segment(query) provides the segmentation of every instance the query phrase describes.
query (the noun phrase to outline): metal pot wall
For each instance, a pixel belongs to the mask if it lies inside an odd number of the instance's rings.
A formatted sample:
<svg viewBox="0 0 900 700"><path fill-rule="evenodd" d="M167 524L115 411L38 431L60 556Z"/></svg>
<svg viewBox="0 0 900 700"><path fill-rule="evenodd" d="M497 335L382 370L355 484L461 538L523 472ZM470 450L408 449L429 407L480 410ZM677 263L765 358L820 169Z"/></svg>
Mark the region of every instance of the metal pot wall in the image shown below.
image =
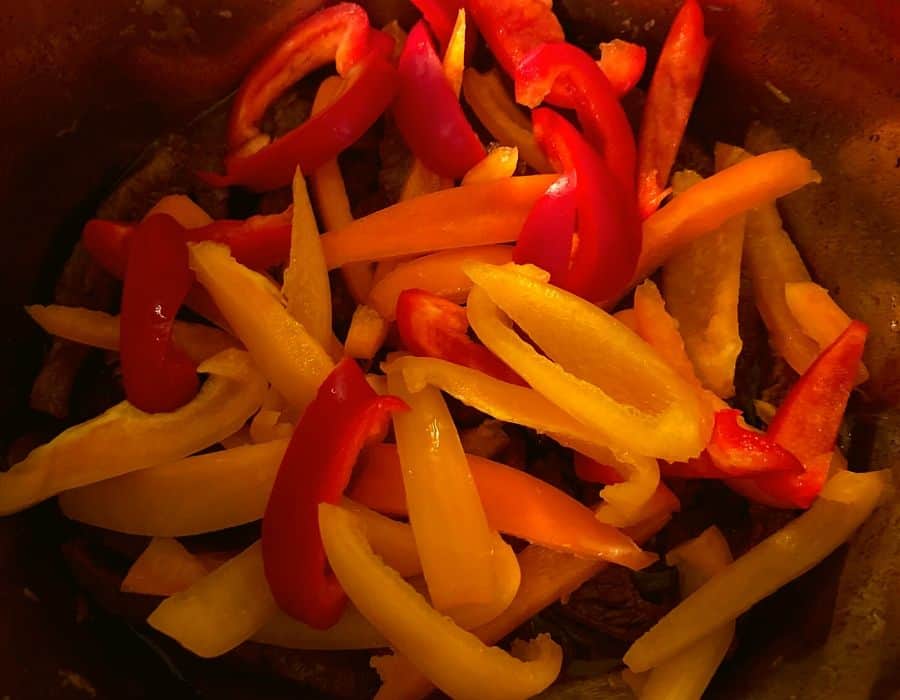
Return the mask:
<svg viewBox="0 0 900 700"><path fill-rule="evenodd" d="M38 418L26 409L29 388L41 359L44 341L20 309L25 302L46 301L80 227L107 190L155 135L192 117L228 93L260 52L291 23L317 5L316 0L33 0L0 9L0 195L5 253L0 259L2 432L4 450ZM855 458L877 468L893 467L900 485L900 5L894 0L703 0L709 27L717 37L709 77L701 95L692 135L708 147L714 138L740 141L750 121L760 120L813 160L825 181L784 201L784 217L816 278L829 288L847 311L871 324L872 333L866 360L873 373L856 428L867 437ZM38 514L0 520L0 697L154 697L158 696L287 697L291 690L235 670L196 671L183 683L123 624L110 617L79 622L83 606L57 552L57 534L40 529ZM896 498L867 523L844 555L833 558L795 593L791 615L773 615L770 632L753 641L760 646L712 690L720 697L772 698L795 697L836 698L890 697L900 686L900 508ZM658 47L678 3L671 0L556 0L571 38L587 43L618 35ZM371 7L376 20L415 15L405 0L384 0ZM818 629L815 639L803 638L805 629Z"/></svg>

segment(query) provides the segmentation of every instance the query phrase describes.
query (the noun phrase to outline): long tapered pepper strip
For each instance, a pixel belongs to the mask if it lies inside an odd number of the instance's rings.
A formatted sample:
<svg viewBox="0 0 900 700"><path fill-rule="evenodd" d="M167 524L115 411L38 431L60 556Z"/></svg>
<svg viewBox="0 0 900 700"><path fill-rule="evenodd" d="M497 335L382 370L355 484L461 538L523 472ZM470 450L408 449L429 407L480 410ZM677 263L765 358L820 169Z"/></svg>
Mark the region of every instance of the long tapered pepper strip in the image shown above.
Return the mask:
<svg viewBox="0 0 900 700"><path fill-rule="evenodd" d="M199 383L194 362L173 342L172 333L175 317L193 283L193 274L188 267L188 251L183 234L184 229L168 215L157 214L143 220L132 234L123 285L120 330L120 355L123 383L128 401L138 409L149 412L173 411L190 401L197 393Z"/></svg>
<svg viewBox="0 0 900 700"><path fill-rule="evenodd" d="M654 72L644 109L638 140L638 201L642 218L646 218L656 210L665 196L669 175L684 134L691 111L702 81L712 42L704 34L703 12L697 0L685 0L670 28Z"/></svg>
<svg viewBox="0 0 900 700"><path fill-rule="evenodd" d="M357 220L342 229L323 234L321 240L328 267L332 269L354 262L385 259L443 250L509 242L515 240L532 205L553 180L553 176L525 176L461 188L454 188L402 202Z"/></svg>
<svg viewBox="0 0 900 700"><path fill-rule="evenodd" d="M633 568L642 568L656 558L640 551L631 539L612 528L597 521L590 510L562 492L520 470L483 458L467 455L468 463L490 526L506 534L561 551L567 551L578 556L601 558ZM378 511L394 515L407 515L407 508L399 458L393 445L379 445L371 448L363 455L349 493L352 498Z"/></svg>
<svg viewBox="0 0 900 700"><path fill-rule="evenodd" d="M600 309L578 297L526 275L517 269L468 263L465 270L477 285L469 299L469 320L479 337L538 391L602 436L611 447L654 457L681 459L698 455L707 441L711 427L709 409L701 405L693 389L659 358L639 337ZM503 313L519 326L548 355L544 358L515 334Z"/></svg>
<svg viewBox="0 0 900 700"><path fill-rule="evenodd" d="M723 399L733 396L736 361L742 347L738 324L738 298L742 252L746 215L741 214L728 220L713 232L687 245L667 260L662 269L662 284L667 306L673 316L677 319L686 350L698 377L704 385ZM678 172L673 179L676 193L680 194L699 181L699 176L689 175L682 178Z"/></svg>
<svg viewBox="0 0 900 700"><path fill-rule="evenodd" d="M671 256L689 243L715 230L731 218L788 194L810 183L820 182L821 178L808 161L792 149L784 149L752 157L715 174L692 187L646 219L643 225L643 238L641 255L633 281L638 282L651 273ZM746 242L749 237L749 221Z"/></svg>
<svg viewBox="0 0 900 700"><path fill-rule="evenodd" d="M253 366L247 353L236 350L226 350L201 364L197 371L210 375L195 398L183 407L171 413L146 414L126 402L120 403L95 418L68 429L48 443L35 449L23 460L0 475L0 514L14 513L63 491L178 459L214 444L237 431L261 404L266 387L264 379Z"/></svg>
<svg viewBox="0 0 900 700"><path fill-rule="evenodd" d="M346 355L353 358L370 360L376 355L387 337L389 329L389 324L387 320L371 307L361 304L354 311L344 346L344 351Z"/></svg>
<svg viewBox="0 0 900 700"><path fill-rule="evenodd" d="M320 526L330 565L360 612L387 638L393 648L411 660L444 691L454 698L514 699L528 697L546 688L557 676L561 662L561 649L547 636L539 637L526 647L515 649L525 661L519 661L501 650L488 648L473 635L438 613L417 592L377 558L366 540L363 524L348 511L323 503L320 507Z"/></svg>
<svg viewBox="0 0 900 700"><path fill-rule="evenodd" d="M551 281L559 286L565 286L571 267L573 240L575 236L577 217L578 193L576 189L577 176L562 176L552 184L531 210L519 236L514 251L514 261L519 264L534 264L549 273Z"/></svg>
<svg viewBox="0 0 900 700"><path fill-rule="evenodd" d="M643 74L646 63L646 49L640 45L619 39L614 40L600 44L601 54L598 64L617 95L621 97L629 92L636 86Z"/></svg>
<svg viewBox="0 0 900 700"><path fill-rule="evenodd" d="M497 643L548 606L567 596L608 565L604 562L592 561L553 551L537 545L530 545L520 552L518 557L523 576L519 591L510 606L495 619L472 631L485 644ZM377 658L372 661L382 678L383 684L376 696L379 700L416 700L427 697L433 689L432 684L406 658L395 656ZM629 533L638 543L642 543L658 532L669 521L667 517L634 527Z"/></svg>
<svg viewBox="0 0 900 700"><path fill-rule="evenodd" d="M335 230L347 225L353 220L352 213L345 185L337 159L333 157L311 173L310 180L322 220L326 230ZM353 298L360 304L364 301L372 285L372 266L368 263L360 263L342 267L342 275ZM331 76L321 82L311 109L313 114L319 113L335 100L343 87L343 80L338 76Z"/></svg>
<svg viewBox="0 0 900 700"><path fill-rule="evenodd" d="M154 537L147 547L129 569L120 586L122 592L161 596L170 596L188 588L208 573L209 569L200 558L187 551L184 546L175 539L164 537Z"/></svg>
<svg viewBox="0 0 900 700"><path fill-rule="evenodd" d="M467 334L469 326L465 309L450 301L419 289L406 289L398 297L396 312L397 329L405 347L414 355L440 358L478 370L488 375L510 383L522 383L521 378L486 348L472 340Z"/></svg>
<svg viewBox="0 0 900 700"><path fill-rule="evenodd" d="M207 289L243 344L249 351L263 374L294 408L301 410L308 404L333 365L325 351L303 326L287 312L278 296L277 288L273 290L264 277L241 265L232 257L224 246L210 243L200 243L191 248L191 265L197 275L198 281Z"/></svg>
<svg viewBox="0 0 900 700"><path fill-rule="evenodd" d="M120 317L84 308L55 305L42 306L38 305L25 306L26 312L49 334L79 343L108 350L119 350ZM173 341L193 362L198 363L228 348L235 347L235 341L227 334L219 330L208 326L176 320L173 326Z"/></svg>
<svg viewBox="0 0 900 700"><path fill-rule="evenodd" d="M461 185L479 184L508 178L514 176L518 163L518 151L517 147L499 146L489 151L485 158L470 169L462 179Z"/></svg>
<svg viewBox="0 0 900 700"><path fill-rule="evenodd" d="M287 311L299 321L315 340L324 348L330 347L332 334L331 291L320 240L320 236L303 174L298 170L295 174L292 186L294 204L293 209L290 259L284 273L283 293L287 301Z"/></svg>
<svg viewBox="0 0 900 700"><path fill-rule="evenodd" d="M406 410L406 405L394 396L380 397L371 388L353 359L345 359L337 365L324 381L295 428L272 488L263 519L261 540L266 577L279 607L293 617L318 629L324 629L337 621L346 603L344 594L336 580L326 572L326 563L318 531L317 505L322 502L338 503L349 480L352 469L360 451L371 439L383 439L391 412Z"/></svg>
<svg viewBox="0 0 900 700"><path fill-rule="evenodd" d="M458 100L460 95L465 65L467 22L465 9L460 7L454 20L453 28L443 57L442 66L445 77Z"/></svg>
<svg viewBox="0 0 900 700"><path fill-rule="evenodd" d="M398 297L405 289L422 289L457 303L464 302L472 285L471 281L462 270L462 263L468 260L472 260L495 264L504 264L512 261L513 247L496 245L445 251L426 256L401 264L383 278L372 289L366 302L384 318L390 321L394 319Z"/></svg>
<svg viewBox="0 0 900 700"><path fill-rule="evenodd" d="M521 111L507 91L497 71L493 70L483 74L471 68L465 71L463 82L463 93L467 103L475 113L481 123L499 143L517 148L528 165L535 170L544 173L554 170L534 138L529 120Z"/></svg>
<svg viewBox="0 0 900 700"><path fill-rule="evenodd" d="M728 482L741 493L745 484L752 489L747 495L766 504L783 508L807 508L818 494L827 477L840 425L859 370L868 330L864 323L853 321L834 343L825 350L793 386L778 409L767 430L767 436L796 456L804 465L804 472L755 476L749 484L744 480Z"/></svg>
<svg viewBox="0 0 900 700"><path fill-rule="evenodd" d="M410 519L432 603L439 610L468 626L478 624L496 615L505 608L515 591L507 589L501 579L500 558L515 556L489 526L453 421L438 390L430 386L415 394L408 390L401 375L388 373L388 390L408 403L411 411L393 416L394 428ZM518 570L514 588L518 587Z"/></svg>
<svg viewBox="0 0 900 700"><path fill-rule="evenodd" d="M640 700L699 700L726 654L734 636L734 622L729 622L699 640L674 657L652 670L642 687L639 696ZM717 528L711 527L695 538L670 551L667 556L667 564L678 567L682 596L687 597L732 563L732 556L726 540Z"/></svg>
<svg viewBox="0 0 900 700"><path fill-rule="evenodd" d="M844 543L877 506L890 480L888 471L865 473L840 472L830 479L815 502L809 510L750 550L710 580L664 617L652 628L634 643L623 658L632 671L641 672L657 666L737 617L759 601L810 569Z"/></svg>

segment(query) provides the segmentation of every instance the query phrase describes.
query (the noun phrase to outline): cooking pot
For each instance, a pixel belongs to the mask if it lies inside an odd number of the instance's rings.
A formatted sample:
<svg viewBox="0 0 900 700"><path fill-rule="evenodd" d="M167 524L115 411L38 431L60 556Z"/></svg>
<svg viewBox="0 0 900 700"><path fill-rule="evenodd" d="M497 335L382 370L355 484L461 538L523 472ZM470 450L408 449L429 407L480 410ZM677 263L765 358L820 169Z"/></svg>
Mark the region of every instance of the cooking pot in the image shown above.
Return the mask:
<svg viewBox="0 0 900 700"><path fill-rule="evenodd" d="M22 434L53 430L57 425L27 409L29 390L47 343L21 310L24 303L47 301L84 220L154 136L187 121L231 92L248 66L287 26L316 7L314 0L33 0L7 4L0 13L0 195L5 253L0 257L2 424L4 455ZM813 161L825 180L783 201L784 218L812 272L848 312L872 326L866 361L873 375L855 409L851 458L854 468L892 468L900 485L900 4L895 0L703 0L708 26L716 41L710 68L692 123L692 138L711 151L713 139L741 141L749 123L759 120L774 129L765 139L794 145ZM44 507L0 523L0 698L297 697L297 687L246 669L163 654L144 630L104 613L81 595L59 553L59 523ZM895 495L865 524L850 545L758 608L743 632L739 648L714 681L709 698L900 698L900 499ZM556 0L570 39L587 46L612 36L636 40L657 51L677 7L675 0ZM375 24L397 16L408 22L416 14L405 0L381 0L369 7ZM557 697L613 697L613 683L603 680L549 691ZM279 670L302 681L309 667Z"/></svg>

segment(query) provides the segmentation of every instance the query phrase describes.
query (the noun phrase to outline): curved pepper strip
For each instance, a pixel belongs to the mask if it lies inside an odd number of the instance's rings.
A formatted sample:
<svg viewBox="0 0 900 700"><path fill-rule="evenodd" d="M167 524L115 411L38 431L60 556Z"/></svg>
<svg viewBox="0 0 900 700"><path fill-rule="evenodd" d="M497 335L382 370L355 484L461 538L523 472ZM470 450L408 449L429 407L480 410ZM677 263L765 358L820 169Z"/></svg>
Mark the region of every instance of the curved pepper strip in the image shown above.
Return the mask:
<svg viewBox="0 0 900 700"><path fill-rule="evenodd" d="M702 82L712 42L704 34L703 12L697 0L685 0L670 28L662 48L647 95L638 140L638 203L642 219L647 217L657 209L668 192L666 185L696 97Z"/></svg>
<svg viewBox="0 0 900 700"><path fill-rule="evenodd" d="M445 190L399 203L356 220L344 228L322 234L321 241L328 266L332 269L354 262L386 259L444 250L510 242L516 239L532 205L553 180L553 176L524 176L483 184Z"/></svg>
<svg viewBox="0 0 900 700"><path fill-rule="evenodd" d="M463 85L463 93L466 101L484 127L499 143L517 148L528 165L539 173L552 172L552 167L538 145L533 135L530 122L508 93L497 70L491 70L483 74L470 67L464 72Z"/></svg>
<svg viewBox="0 0 900 700"><path fill-rule="evenodd" d="M409 289L421 289L456 303L464 302L472 285L471 281L462 270L462 264L469 260L479 261L498 265L511 262L513 254L513 247L496 245L445 251L421 257L399 265L384 277L372 288L367 303L385 319L389 321L395 320L397 301L403 291Z"/></svg>
<svg viewBox="0 0 900 700"><path fill-rule="evenodd" d="M513 259L518 264L532 263L550 274L550 280L559 286L565 286L570 267L570 262L577 217L577 191L576 186L577 176L568 177L564 175L551 185L531 210L516 242Z"/></svg>
<svg viewBox="0 0 900 700"><path fill-rule="evenodd" d="M408 390L401 375L392 372L387 375L388 389L406 402L412 410L392 417L409 515L430 598L434 607L465 626L471 627L494 617L508 605L519 585L518 567L512 550L489 525L454 423L439 391L431 386L414 393Z"/></svg>
<svg viewBox="0 0 900 700"><path fill-rule="evenodd" d="M521 268L499 267L470 262L465 269L476 285L469 299L469 320L477 335L533 387L602 437L612 449L666 459L685 459L698 455L705 445L711 428L710 411L700 403L695 391L630 330L597 307L569 293L523 274ZM544 357L520 338L510 326L513 321L548 355Z"/></svg>
<svg viewBox="0 0 900 700"><path fill-rule="evenodd" d="M85 308L54 305L45 306L35 305L26 306L25 310L38 325L49 334L82 344L107 350L118 351L120 346L120 317ZM236 343L227 333L209 326L176 320L173 325L172 340L194 363L199 363L226 349L235 347Z"/></svg>
<svg viewBox="0 0 900 700"><path fill-rule="evenodd" d="M468 464L485 510L489 525L501 532L546 547L584 557L599 558L635 569L643 568L655 560L655 556L641 551L626 535L598 521L589 509L563 492L522 471L484 458L467 455ZM363 453L349 492L351 498L379 512L403 516L408 514L399 458L396 449L390 445L377 445Z"/></svg>
<svg viewBox="0 0 900 700"><path fill-rule="evenodd" d="M449 300L419 289L406 289L399 295L396 308L397 329L405 347L414 355L439 358L475 369L503 381L522 384L521 378L486 348L468 337L469 324L465 309Z"/></svg>
<svg viewBox="0 0 900 700"><path fill-rule="evenodd" d="M563 84L574 107L588 140L598 151L619 184L623 197L634 192L634 184L636 155L634 137L628 120L608 79L589 54L571 44L563 42L543 44L530 53L520 64L515 74L516 101L532 108L539 106L555 84Z"/></svg>
<svg viewBox="0 0 900 700"><path fill-rule="evenodd" d="M482 183L505 179L514 176L518 163L518 151L517 147L498 146L491 149L485 157L465 174L461 182L462 186Z"/></svg>
<svg viewBox="0 0 900 700"><path fill-rule="evenodd" d="M530 697L549 686L558 675L562 659L561 649L547 636L541 636L526 646L520 646L514 649L525 661L516 659L500 649L487 647L473 634L464 630L429 606L421 596L376 557L367 541L362 524L348 511L323 503L318 512L323 541L331 567L360 612L384 635L394 649L417 665L428 678L451 697L463 699L506 700Z"/></svg>
<svg viewBox="0 0 900 700"><path fill-rule="evenodd" d="M618 96L623 96L632 90L637 84L642 76L646 63L647 52L645 48L637 44L619 39L600 44L601 56L598 64Z"/></svg>
<svg viewBox="0 0 900 700"><path fill-rule="evenodd" d="M302 410L312 399L321 383L333 367L333 363L323 348L283 306L278 291L262 276L238 263L223 245L206 242L191 246L191 265L199 281L208 291L238 337L251 354L264 375L295 409Z"/></svg>
<svg viewBox="0 0 900 700"><path fill-rule="evenodd" d="M772 440L791 452L803 463L804 469L801 473L774 474L729 481L729 485L750 498L774 507L787 508L808 508L818 494L827 478L836 439L848 400L858 374L868 330L867 325L854 320L834 343L825 350L791 388L768 427L767 434Z"/></svg>
<svg viewBox="0 0 900 700"><path fill-rule="evenodd" d="M459 11L463 4L457 0L414 0L413 4L420 12L442 47L447 47L453 34Z"/></svg>
<svg viewBox="0 0 900 700"><path fill-rule="evenodd" d="M359 453L369 440L383 438L391 412L408 409L402 401L393 396L379 397L370 387L353 359L345 359L328 375L296 426L275 479L263 519L261 539L266 578L279 607L293 617L318 629L325 629L337 621L346 603L344 594L334 577L325 572L325 557L318 529L318 503L337 503L349 481L351 472Z"/></svg>
<svg viewBox="0 0 900 700"><path fill-rule="evenodd" d="M535 136L559 171L567 174L574 182L577 211L578 238L570 264L560 286L582 297L594 301L610 298L626 286L634 271L641 249L641 234L640 225L626 189L619 186L610 170L572 124L552 110L542 108L532 112ZM554 259L560 258L572 248L570 239L560 234L552 243L561 250L553 254Z"/></svg>
<svg viewBox="0 0 900 700"><path fill-rule="evenodd" d="M127 398L138 409L152 413L173 411L190 401L197 394L199 383L194 363L172 340L174 320L193 282L193 275L188 265L188 251L181 226L167 214L154 214L141 222L132 234L122 292L120 332L120 357L124 387Z"/></svg>
<svg viewBox="0 0 900 700"><path fill-rule="evenodd" d="M631 646L623 659L633 672L642 672L659 665L738 616L787 583L808 571L843 544L875 509L890 481L889 471L865 473L840 472L830 479L811 508L780 530L761 542L731 564L671 611Z"/></svg>
<svg viewBox="0 0 900 700"><path fill-rule="evenodd" d="M424 23L419 22L410 32L398 63L400 86L393 109L398 128L415 155L426 167L444 177L459 178L485 156L485 150L465 116L457 98L447 80Z"/></svg>
<svg viewBox="0 0 900 700"><path fill-rule="evenodd" d="M194 399L173 413L146 414L127 402L120 403L95 418L68 429L48 443L31 451L27 457L0 475L0 515L14 513L63 491L178 459L215 444L238 430L261 405L266 389L265 379L255 370L248 354L231 348L200 364L198 372L211 374Z"/></svg>

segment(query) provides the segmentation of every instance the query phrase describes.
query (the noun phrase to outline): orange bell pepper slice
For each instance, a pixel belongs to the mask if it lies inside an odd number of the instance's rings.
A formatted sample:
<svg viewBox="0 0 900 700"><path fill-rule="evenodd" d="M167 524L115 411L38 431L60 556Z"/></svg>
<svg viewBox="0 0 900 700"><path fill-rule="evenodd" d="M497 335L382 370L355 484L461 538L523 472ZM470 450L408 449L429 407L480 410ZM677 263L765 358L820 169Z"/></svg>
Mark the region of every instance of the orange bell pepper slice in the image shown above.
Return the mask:
<svg viewBox="0 0 900 700"><path fill-rule="evenodd" d="M327 232L320 237L329 269L341 267L347 263L386 259L443 250L509 242L515 240L533 204L553 181L555 176L524 176L483 184L445 190L399 203L357 220L340 230Z"/></svg>
<svg viewBox="0 0 900 700"><path fill-rule="evenodd" d="M489 151L486 157L470 169L464 176L461 182L462 185L471 185L505 179L514 176L518 163L518 151L517 147L499 146Z"/></svg>
<svg viewBox="0 0 900 700"><path fill-rule="evenodd" d="M154 537L148 546L131 566L120 586L122 592L161 596L170 596L185 590L209 573L213 567L188 551L177 539L165 537Z"/></svg>

